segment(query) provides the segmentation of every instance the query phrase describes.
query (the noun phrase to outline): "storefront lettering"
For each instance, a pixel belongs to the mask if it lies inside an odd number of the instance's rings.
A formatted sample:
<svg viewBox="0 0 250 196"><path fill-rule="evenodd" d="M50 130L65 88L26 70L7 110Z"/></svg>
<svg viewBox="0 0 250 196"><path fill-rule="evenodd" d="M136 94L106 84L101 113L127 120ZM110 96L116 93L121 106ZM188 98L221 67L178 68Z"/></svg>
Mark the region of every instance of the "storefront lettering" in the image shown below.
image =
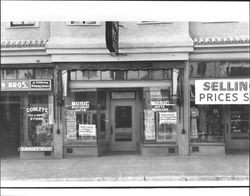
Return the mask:
<svg viewBox="0 0 250 196"><path fill-rule="evenodd" d="M51 90L51 80L49 79L34 79L32 80L1 80L1 91L46 91Z"/></svg>
<svg viewBox="0 0 250 196"><path fill-rule="evenodd" d="M249 79L232 79L228 80L196 80L195 83L195 100L196 104L250 104L250 99L249 92L250 88L249 86L250 84Z"/></svg>
<svg viewBox="0 0 250 196"><path fill-rule="evenodd" d="M78 110L80 111L83 110L85 111L87 108L88 110L90 106L90 102L88 101L76 101L78 102L74 101L76 102L72 102L72 109L79 111Z"/></svg>
<svg viewBox="0 0 250 196"><path fill-rule="evenodd" d="M48 112L48 108L40 107L30 107L26 109L27 113L36 112L47 113Z"/></svg>

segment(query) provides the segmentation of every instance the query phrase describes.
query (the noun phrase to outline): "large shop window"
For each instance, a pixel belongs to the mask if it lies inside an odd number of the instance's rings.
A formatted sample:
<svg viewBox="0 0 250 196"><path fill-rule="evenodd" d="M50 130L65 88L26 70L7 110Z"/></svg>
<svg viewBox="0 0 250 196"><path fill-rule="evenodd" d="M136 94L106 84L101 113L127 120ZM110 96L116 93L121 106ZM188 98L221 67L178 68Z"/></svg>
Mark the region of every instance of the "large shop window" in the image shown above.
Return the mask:
<svg viewBox="0 0 250 196"><path fill-rule="evenodd" d="M25 112L27 119L27 129L28 131L24 133L24 140L25 146L29 146L34 147L36 146L41 147L53 146L53 129L52 124L53 118L52 114L53 106L51 102L49 99L50 96L46 95L29 95L28 98L28 106L29 107L25 108Z"/></svg>
<svg viewBox="0 0 250 196"><path fill-rule="evenodd" d="M232 77L236 77L240 76L245 77L249 77L250 73L250 69L249 62L233 62L222 61L218 62L191 62L190 65L190 77L193 78L200 78L204 77L209 78L215 78Z"/></svg>
<svg viewBox="0 0 250 196"><path fill-rule="evenodd" d="M107 138L106 133L107 127L106 129L107 124L106 103L106 91L98 91L95 89L89 89L82 92L75 92L71 93L71 97L68 105L65 105L66 124L65 141L66 144L72 144L77 143L88 142L105 141Z"/></svg>
<svg viewBox="0 0 250 196"><path fill-rule="evenodd" d="M177 130L178 118L177 105L170 102L170 88L144 88L143 94L144 100L144 138L146 142L177 142Z"/></svg>
<svg viewBox="0 0 250 196"><path fill-rule="evenodd" d="M190 106L191 104L190 115L190 136L191 142L196 143L211 143L224 142L224 127L225 129L223 111L223 106L219 105L195 105L194 101L191 101Z"/></svg>

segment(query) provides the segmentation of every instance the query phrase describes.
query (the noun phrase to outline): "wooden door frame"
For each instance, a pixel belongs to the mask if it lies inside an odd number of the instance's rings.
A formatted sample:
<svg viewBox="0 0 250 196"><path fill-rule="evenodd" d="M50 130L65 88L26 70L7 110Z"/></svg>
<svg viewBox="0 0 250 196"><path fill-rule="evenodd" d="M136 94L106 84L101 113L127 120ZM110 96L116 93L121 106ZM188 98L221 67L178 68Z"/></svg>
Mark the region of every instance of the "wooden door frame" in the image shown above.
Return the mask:
<svg viewBox="0 0 250 196"><path fill-rule="evenodd" d="M112 141L111 129L112 115L112 102L118 101L130 101L134 102L135 112L135 128L134 126L135 132L135 136L136 142L135 140L136 146L136 151L140 150L139 149L139 144L141 140L142 124L143 123L142 120L141 112L142 106L142 100L140 100L141 95L140 94L140 88L118 88L120 89L114 88L116 89L108 89L108 110L109 110L108 114L110 123L108 136L109 146L109 151L112 151L111 143ZM124 99L116 100L112 99L110 95L112 91L135 91L135 99Z"/></svg>

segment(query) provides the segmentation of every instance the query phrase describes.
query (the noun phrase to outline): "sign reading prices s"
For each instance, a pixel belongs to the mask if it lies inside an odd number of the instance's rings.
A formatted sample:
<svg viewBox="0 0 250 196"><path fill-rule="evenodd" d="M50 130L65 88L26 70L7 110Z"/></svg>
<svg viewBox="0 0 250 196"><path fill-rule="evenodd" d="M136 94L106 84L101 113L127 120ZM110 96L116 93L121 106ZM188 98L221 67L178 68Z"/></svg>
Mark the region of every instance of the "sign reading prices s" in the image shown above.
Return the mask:
<svg viewBox="0 0 250 196"><path fill-rule="evenodd" d="M250 88L250 79L215 79L211 80L196 80L195 83L195 104L202 104L206 105L213 104L250 104L250 98L249 94Z"/></svg>

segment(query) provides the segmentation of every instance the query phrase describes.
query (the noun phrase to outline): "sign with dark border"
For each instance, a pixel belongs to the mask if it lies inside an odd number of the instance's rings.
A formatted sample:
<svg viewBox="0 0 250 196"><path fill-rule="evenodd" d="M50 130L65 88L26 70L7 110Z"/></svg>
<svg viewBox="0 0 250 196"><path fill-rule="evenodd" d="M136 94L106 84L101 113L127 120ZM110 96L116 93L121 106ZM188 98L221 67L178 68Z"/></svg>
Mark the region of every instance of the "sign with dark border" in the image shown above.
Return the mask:
<svg viewBox="0 0 250 196"><path fill-rule="evenodd" d="M111 53L115 53L118 54L119 48L119 22L115 21L107 21L106 24L106 32L105 30L106 36L105 34L106 41L106 45L108 49Z"/></svg>
<svg viewBox="0 0 250 196"><path fill-rule="evenodd" d="M1 80L1 91L50 91L52 86L51 81L51 79L33 79L31 80Z"/></svg>

